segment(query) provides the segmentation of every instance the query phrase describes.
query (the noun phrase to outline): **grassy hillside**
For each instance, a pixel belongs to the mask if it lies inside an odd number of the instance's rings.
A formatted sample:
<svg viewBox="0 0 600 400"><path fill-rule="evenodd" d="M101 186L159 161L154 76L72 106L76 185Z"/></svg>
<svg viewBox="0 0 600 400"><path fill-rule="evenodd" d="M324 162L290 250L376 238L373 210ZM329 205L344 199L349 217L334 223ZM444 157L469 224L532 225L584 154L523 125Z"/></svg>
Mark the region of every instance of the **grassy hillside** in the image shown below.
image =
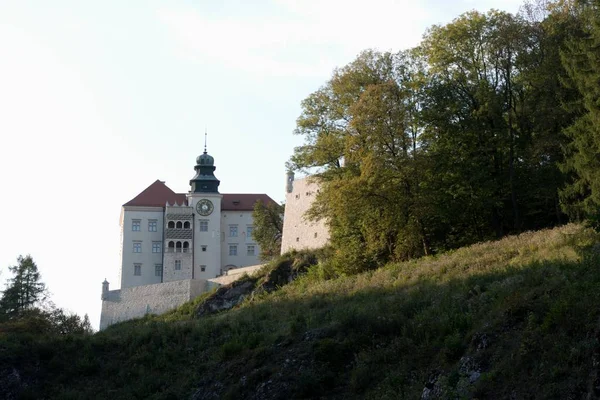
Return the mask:
<svg viewBox="0 0 600 400"><path fill-rule="evenodd" d="M294 282L270 294L255 296L234 310L196 319L193 311L202 298L166 316L151 317L114 326L94 336L42 339L21 334L0 333L0 399L20 391L19 398L105 399L214 399L363 398L370 399L467 398L490 399L565 399L596 398L599 355L600 255L595 246L599 238L594 232L573 224L560 228L521 235L465 248L445 255L396 264L361 275L324 280L319 265Z"/></svg>

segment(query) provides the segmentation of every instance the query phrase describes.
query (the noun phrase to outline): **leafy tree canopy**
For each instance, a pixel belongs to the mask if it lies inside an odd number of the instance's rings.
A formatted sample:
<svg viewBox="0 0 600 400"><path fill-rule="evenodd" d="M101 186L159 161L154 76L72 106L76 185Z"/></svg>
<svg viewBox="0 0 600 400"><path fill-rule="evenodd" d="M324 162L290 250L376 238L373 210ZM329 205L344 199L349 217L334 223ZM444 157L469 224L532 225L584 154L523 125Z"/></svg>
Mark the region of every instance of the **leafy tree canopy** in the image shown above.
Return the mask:
<svg viewBox="0 0 600 400"><path fill-rule="evenodd" d="M519 15L497 11L464 13L446 26L432 26L416 48L396 53L383 53L371 50L364 51L351 63L334 71L331 79L304 100L295 133L304 137L304 144L295 149L288 164L295 170L316 171L314 178L323 186L308 214L313 219L325 219L330 227L332 245L336 249L338 269L343 272L354 272L378 266L390 260L405 260L525 230L538 229L566 222L568 203L558 195L567 178L560 165L572 163L563 150L570 142L563 132L578 116L579 110L564 105L580 103L580 91L565 84L567 74L560 52L576 36L582 21L572 1L552 2L528 2ZM600 168L591 168L589 174L597 173Z"/></svg>
<svg viewBox="0 0 600 400"><path fill-rule="evenodd" d="M259 255L262 261L267 261L280 254L281 248L281 240L283 229L283 221L284 205L279 205L275 203L266 204L261 201L257 201L254 206L253 215L254 230L251 235L260 247L261 251Z"/></svg>

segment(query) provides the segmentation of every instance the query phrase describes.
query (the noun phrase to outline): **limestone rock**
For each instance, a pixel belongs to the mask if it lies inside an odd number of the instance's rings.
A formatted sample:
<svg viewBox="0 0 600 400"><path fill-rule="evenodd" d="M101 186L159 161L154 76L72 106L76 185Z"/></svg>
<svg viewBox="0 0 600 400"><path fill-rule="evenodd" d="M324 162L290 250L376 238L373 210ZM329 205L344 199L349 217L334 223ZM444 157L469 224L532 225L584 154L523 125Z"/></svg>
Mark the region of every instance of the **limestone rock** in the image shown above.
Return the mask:
<svg viewBox="0 0 600 400"><path fill-rule="evenodd" d="M221 311L230 309L241 303L246 297L252 293L256 283L256 279L243 279L219 288L216 292L199 306L197 310L197 315L199 316L213 314Z"/></svg>

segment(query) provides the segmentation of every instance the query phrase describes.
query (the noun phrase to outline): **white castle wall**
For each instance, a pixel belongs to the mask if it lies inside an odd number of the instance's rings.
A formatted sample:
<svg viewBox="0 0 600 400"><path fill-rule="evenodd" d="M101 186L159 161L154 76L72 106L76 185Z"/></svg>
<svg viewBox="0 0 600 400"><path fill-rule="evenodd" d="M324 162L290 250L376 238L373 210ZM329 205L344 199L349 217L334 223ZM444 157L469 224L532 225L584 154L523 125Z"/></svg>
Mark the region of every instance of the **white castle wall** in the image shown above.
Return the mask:
<svg viewBox="0 0 600 400"><path fill-rule="evenodd" d="M123 208L120 222L121 226L122 242L121 283L121 288L152 284L161 282L161 276L155 274L155 265L162 265L162 253L152 253L152 246L153 242L159 242L162 247L163 239L163 211L161 207L140 207L128 206ZM132 231L132 220L141 220L140 231ZM141 242L142 253L133 253L133 242ZM157 228L155 232L150 232L148 226L150 220L157 220ZM138 276L134 275L134 264L141 264L141 275Z"/></svg>
<svg viewBox="0 0 600 400"><path fill-rule="evenodd" d="M100 326L100 331L115 323L141 317L147 314L160 314L171 310L193 299L208 290L209 286L206 280L192 280L188 279L178 281L131 287L106 292L103 299Z"/></svg>
<svg viewBox="0 0 600 400"><path fill-rule="evenodd" d="M247 228L253 225L252 211L223 211L221 219L221 258L223 267L234 266L237 268L244 266L253 266L260 262L259 258L260 248L253 238L247 236ZM230 237L230 225L236 225L238 229L237 237ZM229 245L237 245L237 255L229 255ZM248 246L254 246L254 255L248 255ZM222 268L224 273L227 268Z"/></svg>
<svg viewBox="0 0 600 400"><path fill-rule="evenodd" d="M281 251L282 254L293 249L297 250L318 248L322 247L328 243L330 237L328 228L324 220L313 222L306 219L305 214L312 204L319 189L319 185L308 178L294 180L292 184L291 191L286 192L286 198Z"/></svg>

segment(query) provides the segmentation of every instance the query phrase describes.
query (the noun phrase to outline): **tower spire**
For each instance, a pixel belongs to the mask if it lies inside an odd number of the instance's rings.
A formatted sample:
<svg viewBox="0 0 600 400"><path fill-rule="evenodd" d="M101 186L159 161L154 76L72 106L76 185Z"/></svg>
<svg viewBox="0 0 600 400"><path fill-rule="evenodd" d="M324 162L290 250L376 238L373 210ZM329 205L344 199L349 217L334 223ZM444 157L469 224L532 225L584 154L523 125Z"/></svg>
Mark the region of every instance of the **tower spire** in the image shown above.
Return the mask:
<svg viewBox="0 0 600 400"><path fill-rule="evenodd" d="M191 190L190 193L219 193L218 188L220 181L213 175L216 168L214 165L214 158L207 153L207 132L205 126L205 136L204 153L196 158L196 166L194 167L196 174L190 181Z"/></svg>

